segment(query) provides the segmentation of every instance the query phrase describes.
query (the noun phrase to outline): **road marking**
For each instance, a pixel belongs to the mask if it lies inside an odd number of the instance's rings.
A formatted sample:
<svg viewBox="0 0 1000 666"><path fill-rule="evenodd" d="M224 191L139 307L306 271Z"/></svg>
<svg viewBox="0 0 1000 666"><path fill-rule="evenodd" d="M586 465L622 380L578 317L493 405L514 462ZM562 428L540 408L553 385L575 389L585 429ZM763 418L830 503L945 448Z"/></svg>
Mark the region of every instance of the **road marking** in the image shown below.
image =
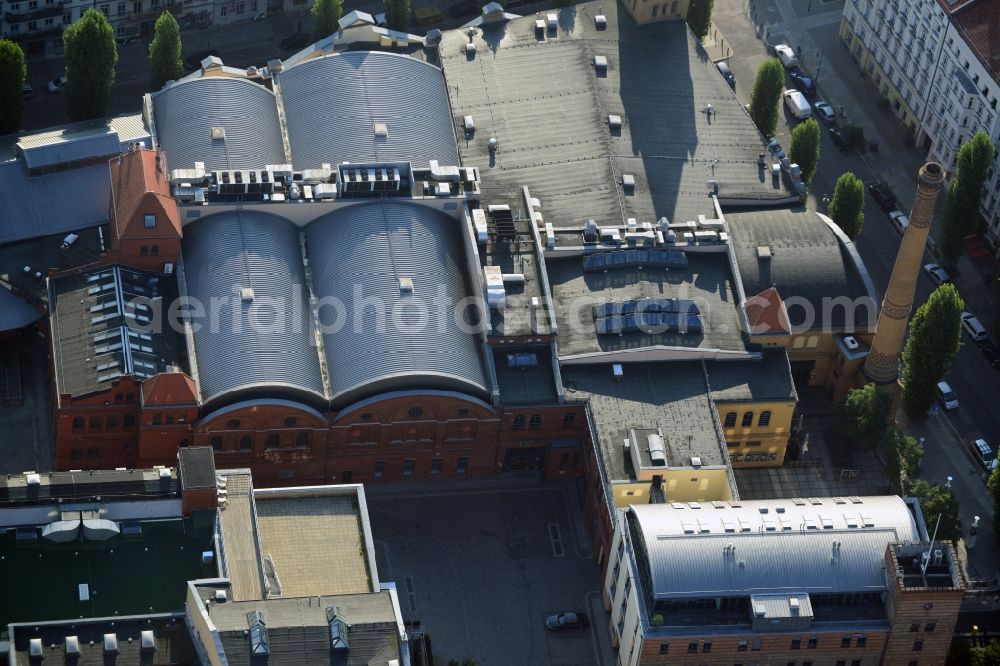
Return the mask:
<svg viewBox="0 0 1000 666"><path fill-rule="evenodd" d="M565 557L565 550L563 546L559 525L556 523L550 523L548 526L550 539L551 541L553 553L555 557Z"/></svg>

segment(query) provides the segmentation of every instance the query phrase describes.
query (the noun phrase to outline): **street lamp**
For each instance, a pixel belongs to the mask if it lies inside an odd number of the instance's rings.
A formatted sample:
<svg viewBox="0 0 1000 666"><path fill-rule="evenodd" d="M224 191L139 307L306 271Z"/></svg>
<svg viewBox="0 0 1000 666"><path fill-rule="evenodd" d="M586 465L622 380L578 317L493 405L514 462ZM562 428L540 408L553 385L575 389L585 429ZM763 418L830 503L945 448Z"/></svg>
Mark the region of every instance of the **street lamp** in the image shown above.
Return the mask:
<svg viewBox="0 0 1000 666"><path fill-rule="evenodd" d="M820 73L822 67L823 61L823 54L821 50L817 50L818 63L814 83L818 85Z"/></svg>

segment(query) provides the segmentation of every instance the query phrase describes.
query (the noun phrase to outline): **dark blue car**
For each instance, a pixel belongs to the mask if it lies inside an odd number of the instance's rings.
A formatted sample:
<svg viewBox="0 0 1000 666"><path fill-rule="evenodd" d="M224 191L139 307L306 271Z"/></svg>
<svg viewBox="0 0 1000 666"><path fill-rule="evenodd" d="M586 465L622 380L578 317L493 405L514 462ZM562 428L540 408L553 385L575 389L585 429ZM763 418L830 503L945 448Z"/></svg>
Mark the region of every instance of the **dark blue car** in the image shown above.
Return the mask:
<svg viewBox="0 0 1000 666"><path fill-rule="evenodd" d="M813 95L816 93L816 89L814 81L811 77L798 70L791 70L789 74L795 87L806 95Z"/></svg>

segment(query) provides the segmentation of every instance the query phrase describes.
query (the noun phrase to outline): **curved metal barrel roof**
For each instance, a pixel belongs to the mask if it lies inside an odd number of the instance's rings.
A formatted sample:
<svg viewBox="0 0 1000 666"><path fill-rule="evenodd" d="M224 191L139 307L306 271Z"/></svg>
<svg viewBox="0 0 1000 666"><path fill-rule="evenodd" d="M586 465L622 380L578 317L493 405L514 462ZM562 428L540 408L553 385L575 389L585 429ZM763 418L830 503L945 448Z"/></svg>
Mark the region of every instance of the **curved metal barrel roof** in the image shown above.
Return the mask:
<svg viewBox="0 0 1000 666"><path fill-rule="evenodd" d="M465 277L464 251L456 222L443 213L420 205L394 202L374 202L355 205L327 215L310 224L306 232L315 295L328 305L319 310L332 400L342 404L383 391L401 389L451 389L486 398L488 392L477 336L456 324L455 307L470 294ZM344 307L338 327L336 302ZM412 280L412 293L404 293L405 285Z"/></svg>
<svg viewBox="0 0 1000 666"><path fill-rule="evenodd" d="M244 79L225 77L205 77L175 84L152 95L157 142L165 153L169 169L192 168L197 160L204 162L207 170L263 169L266 164L286 164L275 96L270 90ZM213 128L223 128L225 138L213 138Z"/></svg>
<svg viewBox="0 0 1000 666"><path fill-rule="evenodd" d="M884 555L888 543L920 542L921 534L914 517L905 502L898 496L876 496L860 498L835 498L675 504L634 505L628 509L636 517L648 557L652 592L656 599L708 597L787 592L830 593L877 591L885 588Z"/></svg>
<svg viewBox="0 0 1000 666"><path fill-rule="evenodd" d="M207 313L211 310L213 298L226 301L218 310L217 325L208 314L200 321L201 329L193 334L202 401L206 403L218 400L227 402L248 397L289 397L317 405L325 405L324 388L314 334L302 259L299 229L285 219L265 213L233 211L212 215L186 227L183 242L185 280L189 297L199 300ZM245 300L241 289L252 289L252 302ZM271 316L279 311L283 322ZM234 306L240 313L234 317Z"/></svg>
<svg viewBox="0 0 1000 666"><path fill-rule="evenodd" d="M414 166L426 167L431 159L446 165L459 165L459 156L444 78L441 70L427 63L404 55L381 52L356 51L334 54L295 65L278 76L293 162L296 168L318 168L322 163L410 161ZM387 137L375 137L374 123L385 123Z"/></svg>

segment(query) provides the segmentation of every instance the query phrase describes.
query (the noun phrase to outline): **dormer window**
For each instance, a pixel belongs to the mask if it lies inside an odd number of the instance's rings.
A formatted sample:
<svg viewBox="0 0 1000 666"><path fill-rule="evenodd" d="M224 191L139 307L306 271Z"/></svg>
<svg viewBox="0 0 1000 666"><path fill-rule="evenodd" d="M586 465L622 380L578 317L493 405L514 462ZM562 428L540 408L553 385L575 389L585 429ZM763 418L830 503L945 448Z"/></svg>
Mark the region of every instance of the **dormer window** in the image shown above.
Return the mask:
<svg viewBox="0 0 1000 666"><path fill-rule="evenodd" d="M156 216L153 214L144 214L144 228L151 229L156 227Z"/></svg>

